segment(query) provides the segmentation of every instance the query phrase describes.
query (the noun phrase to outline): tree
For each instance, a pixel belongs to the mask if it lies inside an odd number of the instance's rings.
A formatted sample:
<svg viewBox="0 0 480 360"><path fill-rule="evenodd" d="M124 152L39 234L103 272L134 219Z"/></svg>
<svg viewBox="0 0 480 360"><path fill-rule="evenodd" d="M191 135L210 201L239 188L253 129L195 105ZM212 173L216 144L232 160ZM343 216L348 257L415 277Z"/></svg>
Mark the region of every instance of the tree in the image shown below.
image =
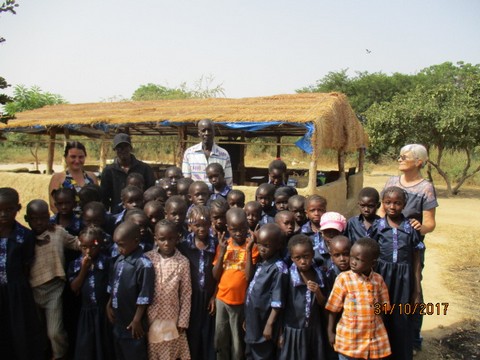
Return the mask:
<svg viewBox="0 0 480 360"><path fill-rule="evenodd" d="M16 85L14 91L13 101L6 104L4 108L7 114L12 116L16 114L14 113L40 108L49 105L62 104L66 102L61 95L53 94L48 92L44 92L37 86L32 86L30 89L22 85Z"/></svg>

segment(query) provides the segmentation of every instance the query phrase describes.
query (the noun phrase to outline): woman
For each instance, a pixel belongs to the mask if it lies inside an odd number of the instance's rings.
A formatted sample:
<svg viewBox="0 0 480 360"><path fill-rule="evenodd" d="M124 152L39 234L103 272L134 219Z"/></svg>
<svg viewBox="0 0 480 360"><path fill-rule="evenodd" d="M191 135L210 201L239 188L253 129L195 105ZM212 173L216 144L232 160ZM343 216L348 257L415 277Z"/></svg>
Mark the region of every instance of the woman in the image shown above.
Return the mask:
<svg viewBox="0 0 480 360"><path fill-rule="evenodd" d="M66 165L66 171L53 174L49 186L49 197L50 207L53 212L57 213L52 194L53 190L66 187L74 189L77 193L84 186L90 184L98 185L98 178L91 172L87 172L83 170L84 163L87 155L85 147L82 143L75 141L67 143L64 154Z"/></svg>

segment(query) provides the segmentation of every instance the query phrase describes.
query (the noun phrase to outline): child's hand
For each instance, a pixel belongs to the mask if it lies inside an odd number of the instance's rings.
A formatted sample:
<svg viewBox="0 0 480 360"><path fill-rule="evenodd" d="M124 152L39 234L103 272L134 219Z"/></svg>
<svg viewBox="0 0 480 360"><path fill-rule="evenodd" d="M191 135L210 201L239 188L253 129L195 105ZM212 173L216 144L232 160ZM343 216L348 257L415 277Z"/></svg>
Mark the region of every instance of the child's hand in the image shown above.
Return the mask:
<svg viewBox="0 0 480 360"><path fill-rule="evenodd" d="M332 347L333 349L335 342L336 335L333 331L327 330L328 335L328 339L330 344Z"/></svg>
<svg viewBox="0 0 480 360"><path fill-rule="evenodd" d="M90 256L88 255L86 255L82 258L81 267L84 268L88 269L92 264L92 260Z"/></svg>
<svg viewBox="0 0 480 360"><path fill-rule="evenodd" d="M133 320L127 327L127 330L131 330L132 334L132 337L135 339L139 339L143 337L144 335L144 331L140 321Z"/></svg>
<svg viewBox="0 0 480 360"><path fill-rule="evenodd" d="M228 240L226 239L225 238L225 232L221 232L219 237L218 240L218 241L220 248L222 254L225 254L227 249L228 244Z"/></svg>
<svg viewBox="0 0 480 360"><path fill-rule="evenodd" d="M283 348L284 344L284 339L283 334L279 336L277 345L279 349Z"/></svg>
<svg viewBox="0 0 480 360"><path fill-rule="evenodd" d="M265 326L263 333L263 337L267 340L271 340L272 339L272 335L273 329L272 325L271 325L267 323Z"/></svg>
<svg viewBox="0 0 480 360"><path fill-rule="evenodd" d="M422 226L422 225L418 220L414 219L410 219L410 223L411 225L415 230L420 231Z"/></svg>
<svg viewBox="0 0 480 360"><path fill-rule="evenodd" d="M242 324L242 328L245 333L246 331L246 321L244 320Z"/></svg>
<svg viewBox="0 0 480 360"><path fill-rule="evenodd" d="M111 305L111 299L110 299L107 304L106 309L107 317L110 322L110 323L114 324L115 320L115 317L112 306Z"/></svg>
<svg viewBox="0 0 480 360"><path fill-rule="evenodd" d="M215 315L216 308L215 299L216 298L212 297L209 302L208 306L207 310L208 308L209 315L213 316L214 315Z"/></svg>
<svg viewBox="0 0 480 360"><path fill-rule="evenodd" d="M308 280L306 285L307 285L308 290L309 290L315 294L319 291L320 291L320 286L316 283L314 281Z"/></svg>

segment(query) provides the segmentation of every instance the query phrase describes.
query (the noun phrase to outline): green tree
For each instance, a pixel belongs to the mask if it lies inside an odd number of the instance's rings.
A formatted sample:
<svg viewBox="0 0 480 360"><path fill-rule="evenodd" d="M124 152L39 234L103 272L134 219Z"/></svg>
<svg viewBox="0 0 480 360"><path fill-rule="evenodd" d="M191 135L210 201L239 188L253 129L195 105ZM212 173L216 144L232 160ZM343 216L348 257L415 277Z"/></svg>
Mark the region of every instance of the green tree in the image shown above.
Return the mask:
<svg viewBox="0 0 480 360"><path fill-rule="evenodd" d="M15 113L40 108L49 105L61 104L66 103L62 96L43 91L37 86L33 86L29 88L22 85L17 85L14 89L13 101L6 104L4 107L6 113L11 116L15 115Z"/></svg>

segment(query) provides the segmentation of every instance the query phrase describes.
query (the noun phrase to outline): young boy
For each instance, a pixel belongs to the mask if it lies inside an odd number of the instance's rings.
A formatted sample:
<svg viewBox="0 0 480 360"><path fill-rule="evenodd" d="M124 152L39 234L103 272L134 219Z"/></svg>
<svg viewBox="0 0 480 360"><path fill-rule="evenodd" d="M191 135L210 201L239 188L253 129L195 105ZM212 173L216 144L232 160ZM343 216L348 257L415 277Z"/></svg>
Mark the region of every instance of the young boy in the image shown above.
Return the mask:
<svg viewBox="0 0 480 360"><path fill-rule="evenodd" d="M224 170L221 164L217 163L210 163L206 168L206 174L211 186L212 193L209 200L214 200L218 198L218 197L222 197L226 200L228 194L232 189L232 187L228 185L225 180L225 175Z"/></svg>
<svg viewBox="0 0 480 360"><path fill-rule="evenodd" d="M190 185L194 182L194 180L190 178L182 178L178 180L177 185L177 193L178 195L183 197L187 204L187 208L191 205L189 200L188 193Z"/></svg>
<svg viewBox="0 0 480 360"><path fill-rule="evenodd" d="M218 360L229 359L244 359L244 336L242 325L244 318L244 305L247 286L247 281L253 272L253 265L257 262L258 250L251 236L247 244L248 226L247 219L243 209L231 208L227 213L227 226L231 237L227 239L220 237L214 261L213 275L218 284L218 289L216 297L216 308L215 345Z"/></svg>
<svg viewBox="0 0 480 360"><path fill-rule="evenodd" d="M149 225L150 229L154 234L156 224L161 220L165 218L165 212L164 207L160 201L153 200L146 203L145 202L144 209L143 209L145 213L149 220Z"/></svg>
<svg viewBox="0 0 480 360"><path fill-rule="evenodd" d="M329 289L332 289L335 280L338 275L342 272L350 270L350 266L349 262L350 258L351 243L349 239L345 236L341 235L337 235L330 240L329 247L329 251L332 262L331 266L327 269L326 274L327 280L329 284Z"/></svg>
<svg viewBox="0 0 480 360"><path fill-rule="evenodd" d="M135 186L139 188L143 193L145 186L145 180L142 174L133 172L131 174L130 172L126 179L126 186Z"/></svg>
<svg viewBox="0 0 480 360"><path fill-rule="evenodd" d="M150 201L158 201L164 206L167 199L167 195L165 190L161 187L157 185L154 185L146 190L143 195L144 202L145 204Z"/></svg>
<svg viewBox="0 0 480 360"><path fill-rule="evenodd" d="M380 218L376 213L380 205L380 197L378 192L376 189L369 187L365 187L360 192L358 196L358 205L361 213L357 216L352 217L348 220L345 232L346 235L353 244L358 239L364 237L371 237L371 235L374 223Z"/></svg>
<svg viewBox="0 0 480 360"><path fill-rule="evenodd" d="M227 198L227 204L228 202L230 208L234 208L235 207L240 208L244 208L245 204L245 193L239 190L232 190L228 193Z"/></svg>
<svg viewBox="0 0 480 360"><path fill-rule="evenodd" d="M218 239L222 233L225 233L224 237L229 238L226 220L226 214L229 209L228 204L224 198L221 197L217 199L210 202L210 212L211 226L212 224L211 230L213 235Z"/></svg>
<svg viewBox="0 0 480 360"><path fill-rule="evenodd" d="M187 212L187 204L182 196L176 195L168 199L165 205L165 219L175 223L179 236L179 241L181 242L186 239L186 238L189 233L185 223Z"/></svg>
<svg viewBox="0 0 480 360"><path fill-rule="evenodd" d="M179 179L183 178L183 174L181 168L180 168L176 166L169 166L165 171L164 178L168 178L173 187L174 186L177 187L177 182L178 184Z"/></svg>
<svg viewBox="0 0 480 360"><path fill-rule="evenodd" d="M117 359L147 359L147 345L145 335L147 326L145 313L147 306L153 301L154 277L154 271L151 261L144 255L140 245L140 228L132 222L124 222L117 227L114 233L114 240L118 247L120 255L115 262L110 275L108 290L111 296L107 306L107 315L113 326L113 330L115 354Z"/></svg>
<svg viewBox="0 0 480 360"><path fill-rule="evenodd" d="M293 196L298 194L295 188L288 186L283 186L277 188L274 193L274 202L276 210L277 211L288 210L288 202L289 198Z"/></svg>
<svg viewBox="0 0 480 360"><path fill-rule="evenodd" d="M285 305L285 298L288 285L288 270L287 266L280 257L280 251L282 244L279 240L282 236L282 232L279 226L275 224L267 224L257 231L257 246L262 262L257 264L255 274L248 287L245 305L245 324L246 332L245 341L247 345L247 357L253 359L275 359L278 339L281 323L278 318Z"/></svg>
<svg viewBox="0 0 480 360"><path fill-rule="evenodd" d="M121 190L121 197L123 209L120 213L114 215L115 219L116 226L124 220L125 212L130 209L136 208L143 209L144 202L143 201L143 191L135 186L130 185Z"/></svg>
<svg viewBox="0 0 480 360"><path fill-rule="evenodd" d="M329 342L339 355L339 359L378 359L388 357L391 353L390 346L387 333L380 314L390 308L387 286L381 276L373 271L380 252L377 242L369 238L361 238L352 246L350 256L350 264L351 270L340 273L337 278L325 308L329 311L328 318L328 334ZM342 312L341 317L336 325L337 315Z"/></svg>
<svg viewBox="0 0 480 360"><path fill-rule="evenodd" d="M189 190L189 194L188 192L189 199L192 205L202 205L206 206L208 200L210 196L210 190L208 186L205 182L201 181L195 181L190 185Z"/></svg>
<svg viewBox="0 0 480 360"><path fill-rule="evenodd" d="M321 227L320 223L322 216L326 213L327 201L324 197L316 194L309 196L305 201L305 209L308 220L301 228L301 233L309 236L313 243L315 254L314 260L320 265L325 266L322 255L328 256L328 249L321 235L320 227Z"/></svg>
<svg viewBox="0 0 480 360"><path fill-rule="evenodd" d="M301 195L295 195L290 197L288 201L288 210L294 214L296 224L295 229L295 233L299 233L302 226L308 221L305 210L305 197Z"/></svg>
<svg viewBox="0 0 480 360"><path fill-rule="evenodd" d="M276 213L276 209L273 205L274 195L276 187L273 185L268 183L264 183L259 186L256 190L255 197L255 201L257 201L261 204L262 208L262 219L266 215L272 218L272 220ZM265 221L265 223L270 222L274 221Z"/></svg>
<svg viewBox="0 0 480 360"><path fill-rule="evenodd" d="M165 192L167 197L167 199L174 195L177 195L177 186L172 184L168 178L162 178L157 181L156 186L158 186L162 188Z"/></svg>
<svg viewBox="0 0 480 360"><path fill-rule="evenodd" d="M268 175L269 179L268 183L273 185L277 188L282 186L286 186L287 180L287 167L286 163L279 159L271 161L268 167Z"/></svg>
<svg viewBox="0 0 480 360"><path fill-rule="evenodd" d="M255 231L257 228L257 226L262 217L262 207L260 203L256 201L250 201L245 205L244 210L246 214L248 224L250 231Z"/></svg>
<svg viewBox="0 0 480 360"><path fill-rule="evenodd" d="M80 250L77 238L70 234L60 226L49 223L49 206L44 200L33 200L27 204L25 219L36 236L34 260L30 272L30 284L32 288L34 299L37 305L45 314L47 332L52 348L53 358L58 359L66 356L68 349L68 343L67 334L64 328L62 295L66 282L64 247L74 250Z"/></svg>

